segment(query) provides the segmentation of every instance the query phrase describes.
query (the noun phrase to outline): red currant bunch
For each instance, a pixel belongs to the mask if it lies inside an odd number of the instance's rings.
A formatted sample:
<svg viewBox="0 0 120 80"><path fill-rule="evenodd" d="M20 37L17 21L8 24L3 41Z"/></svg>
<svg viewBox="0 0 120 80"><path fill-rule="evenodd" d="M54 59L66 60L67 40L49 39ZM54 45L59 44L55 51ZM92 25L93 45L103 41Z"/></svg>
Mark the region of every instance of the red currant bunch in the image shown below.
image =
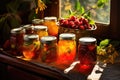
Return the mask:
<svg viewBox="0 0 120 80"><path fill-rule="evenodd" d="M78 29L82 30L91 29L91 25L89 23L88 19L87 19L83 17L77 18L79 17L71 16L70 18L64 19L60 19L59 22L60 26L68 28Z"/></svg>

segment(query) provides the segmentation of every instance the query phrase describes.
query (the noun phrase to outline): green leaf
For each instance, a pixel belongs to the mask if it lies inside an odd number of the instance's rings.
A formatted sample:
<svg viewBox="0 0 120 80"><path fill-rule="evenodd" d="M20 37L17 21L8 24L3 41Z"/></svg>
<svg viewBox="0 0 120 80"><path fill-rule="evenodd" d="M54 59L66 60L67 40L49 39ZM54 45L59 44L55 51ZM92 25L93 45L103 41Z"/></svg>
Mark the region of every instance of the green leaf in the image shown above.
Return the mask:
<svg viewBox="0 0 120 80"><path fill-rule="evenodd" d="M99 8L104 6L105 4L106 2L107 4L108 0L98 0L97 5Z"/></svg>
<svg viewBox="0 0 120 80"><path fill-rule="evenodd" d="M80 0L76 0L75 5L75 10L79 11L81 6L81 5L79 1Z"/></svg>
<svg viewBox="0 0 120 80"><path fill-rule="evenodd" d="M99 46L102 48L106 47L109 43L110 40L109 39L105 39L101 41Z"/></svg>

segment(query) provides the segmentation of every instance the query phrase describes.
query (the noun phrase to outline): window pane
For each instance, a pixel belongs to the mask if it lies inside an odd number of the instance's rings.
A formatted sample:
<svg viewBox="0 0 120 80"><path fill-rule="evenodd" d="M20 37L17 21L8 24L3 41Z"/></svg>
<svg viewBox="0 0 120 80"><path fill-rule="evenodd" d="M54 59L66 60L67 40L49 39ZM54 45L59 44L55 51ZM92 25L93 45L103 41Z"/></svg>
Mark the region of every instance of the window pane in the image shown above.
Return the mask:
<svg viewBox="0 0 120 80"><path fill-rule="evenodd" d="M110 21L110 0L108 0L106 4L105 2L105 6L103 8L99 8L90 10L92 15L91 14L92 19L96 21L96 22L109 23ZM69 10L72 9L70 10L74 11L75 5L76 0L61 0L61 17L65 17L69 15ZM85 10L86 11L96 4L98 0L79 0L82 7L83 6Z"/></svg>

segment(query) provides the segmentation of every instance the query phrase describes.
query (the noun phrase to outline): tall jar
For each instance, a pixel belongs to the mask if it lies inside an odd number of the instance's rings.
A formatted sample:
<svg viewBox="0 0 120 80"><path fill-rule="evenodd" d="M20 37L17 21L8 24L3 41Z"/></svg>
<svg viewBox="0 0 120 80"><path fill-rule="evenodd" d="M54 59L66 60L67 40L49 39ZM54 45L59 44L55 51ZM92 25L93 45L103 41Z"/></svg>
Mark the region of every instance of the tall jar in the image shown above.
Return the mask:
<svg viewBox="0 0 120 80"><path fill-rule="evenodd" d="M45 17L44 20L44 26L45 24L48 28L48 34L51 36L56 36L57 38L58 34L58 30L57 19L56 17Z"/></svg>
<svg viewBox="0 0 120 80"><path fill-rule="evenodd" d="M54 36L44 36L46 37L42 37L40 41L41 41L41 45L40 50L41 50L40 57L41 61L47 63L54 63L57 59L57 38Z"/></svg>
<svg viewBox="0 0 120 80"><path fill-rule="evenodd" d="M30 34L28 35L24 35L24 39L23 50L23 56L24 58L29 60L30 59L34 59L38 58L40 46L39 36L35 34Z"/></svg>
<svg viewBox="0 0 120 80"><path fill-rule="evenodd" d="M57 64L60 65L65 65L69 66L75 59L76 55L76 47L75 34L71 33L63 33L59 35L58 48L58 57Z"/></svg>
<svg viewBox="0 0 120 80"><path fill-rule="evenodd" d="M34 33L39 35L39 39L44 36L48 36L48 27L46 26L40 25L42 26L38 25L40 26L34 26Z"/></svg>
<svg viewBox="0 0 120 80"><path fill-rule="evenodd" d="M77 54L78 58L78 61L79 59L80 63L78 67L78 72L79 70L82 74L89 75L92 71L96 62L96 50L97 44L96 43L96 39L92 37L82 37L79 39L78 52L78 56Z"/></svg>
<svg viewBox="0 0 120 80"><path fill-rule="evenodd" d="M17 56L21 56L22 54L22 49L23 41L23 37L25 33L25 30L21 27L17 28L11 29L11 33L10 40L11 49L12 53L11 51L12 55Z"/></svg>

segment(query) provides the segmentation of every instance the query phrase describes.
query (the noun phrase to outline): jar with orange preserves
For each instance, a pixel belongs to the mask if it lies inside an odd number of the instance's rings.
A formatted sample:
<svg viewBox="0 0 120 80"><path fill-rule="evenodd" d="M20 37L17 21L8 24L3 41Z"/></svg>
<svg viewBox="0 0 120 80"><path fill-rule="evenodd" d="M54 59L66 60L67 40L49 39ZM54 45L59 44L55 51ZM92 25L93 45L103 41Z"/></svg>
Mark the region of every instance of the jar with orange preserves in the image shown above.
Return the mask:
<svg viewBox="0 0 120 80"><path fill-rule="evenodd" d="M24 39L23 50L23 58L25 59L29 59L27 60L31 59L35 59L38 58L40 45L39 36L35 34L32 34L28 35L24 35Z"/></svg>
<svg viewBox="0 0 120 80"><path fill-rule="evenodd" d="M63 33L59 35L58 48L58 56L57 63L55 64L61 65L65 65L69 66L75 59L76 55L76 47L75 34L71 33Z"/></svg>
<svg viewBox="0 0 120 80"><path fill-rule="evenodd" d="M51 36L56 36L57 38L58 34L58 30L57 19L56 17L45 17L44 20L44 26L45 24L48 28L48 34Z"/></svg>

